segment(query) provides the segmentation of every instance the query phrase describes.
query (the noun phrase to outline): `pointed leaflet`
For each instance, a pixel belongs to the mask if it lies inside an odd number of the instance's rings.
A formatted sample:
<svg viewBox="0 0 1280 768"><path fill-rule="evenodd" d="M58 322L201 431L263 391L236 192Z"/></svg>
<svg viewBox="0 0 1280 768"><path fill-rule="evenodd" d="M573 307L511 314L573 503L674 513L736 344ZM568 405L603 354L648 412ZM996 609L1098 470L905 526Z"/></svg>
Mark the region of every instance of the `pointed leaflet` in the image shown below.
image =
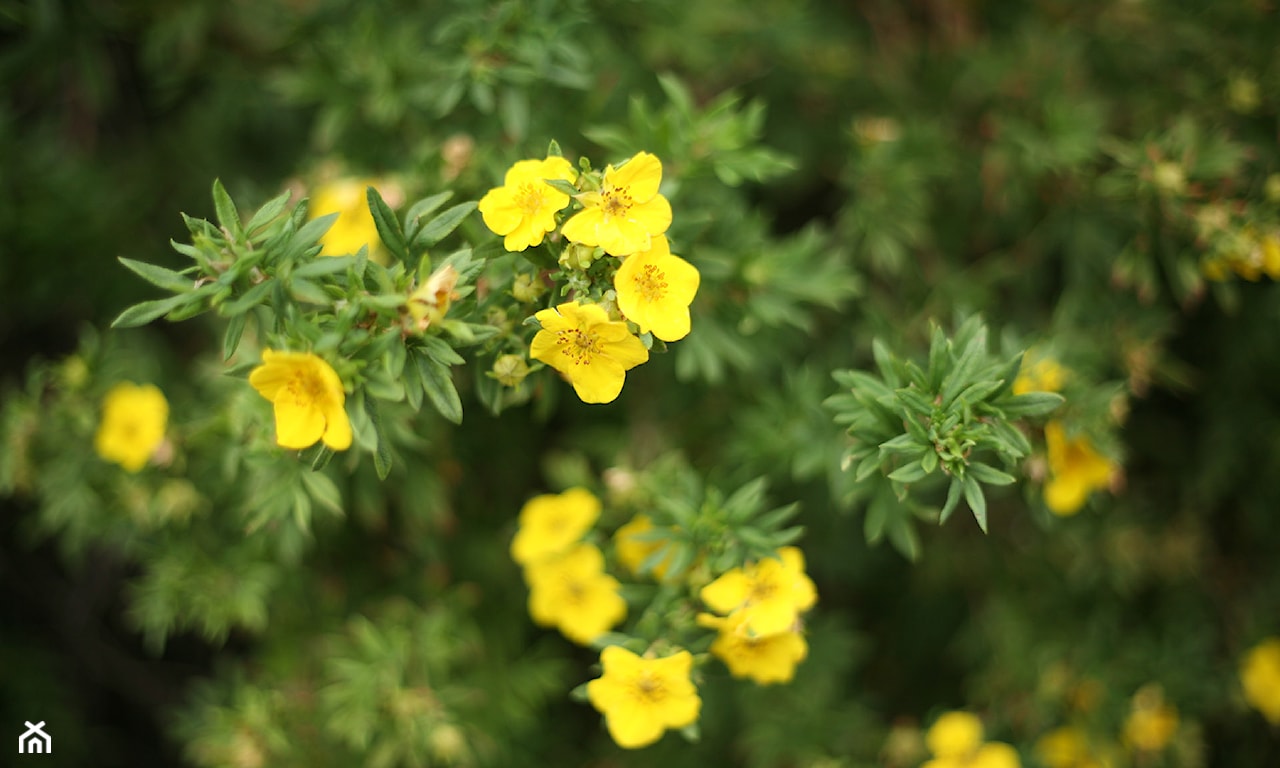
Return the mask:
<svg viewBox="0 0 1280 768"><path fill-rule="evenodd" d="M410 259L407 242L399 221L395 214L384 200L376 188L369 186L366 191L367 202L375 223L379 236L383 243L393 255L401 261L407 263Z"/></svg>

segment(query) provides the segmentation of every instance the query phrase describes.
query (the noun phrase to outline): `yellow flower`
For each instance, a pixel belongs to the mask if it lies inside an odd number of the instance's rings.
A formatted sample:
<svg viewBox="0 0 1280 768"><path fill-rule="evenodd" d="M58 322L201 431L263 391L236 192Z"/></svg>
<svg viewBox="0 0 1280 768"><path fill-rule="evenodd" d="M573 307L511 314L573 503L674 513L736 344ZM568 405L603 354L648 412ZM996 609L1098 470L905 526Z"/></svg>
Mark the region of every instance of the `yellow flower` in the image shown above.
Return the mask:
<svg viewBox="0 0 1280 768"><path fill-rule="evenodd" d="M1060 392L1066 377L1067 370L1055 360L1047 357L1037 357L1028 362L1029 354L1024 360L1012 387L1012 392L1016 395L1032 392Z"/></svg>
<svg viewBox="0 0 1280 768"><path fill-rule="evenodd" d="M1045 429L1049 477L1044 489L1045 502L1051 511L1062 516L1074 515L1084 504L1091 492L1108 487L1113 472L1117 469L1114 462L1097 452L1085 434L1069 439L1061 422L1055 420L1047 422Z"/></svg>
<svg viewBox="0 0 1280 768"><path fill-rule="evenodd" d="M534 562L525 569L525 576L530 588L529 613L540 626L555 627L571 640L585 646L623 620L626 614L626 603L619 593L620 584L604 571L604 557L592 544L581 543L561 554Z"/></svg>
<svg viewBox="0 0 1280 768"><path fill-rule="evenodd" d="M642 658L619 646L609 646L601 652L602 676L586 684L588 697L593 706L604 715L608 731L618 745L629 749L643 747L656 742L667 729L688 727L698 719L701 701L690 678L693 658L688 652L682 650L671 656L651 659Z"/></svg>
<svg viewBox="0 0 1280 768"><path fill-rule="evenodd" d="M1246 654L1240 667L1239 676L1248 703L1261 712L1272 725L1280 725L1280 637L1269 637L1255 646Z"/></svg>
<svg viewBox="0 0 1280 768"><path fill-rule="evenodd" d="M649 354L640 340L628 331L625 322L610 321L603 308L592 304L583 305L575 301L561 304L553 309L540 310L535 316L543 328L534 336L530 356L553 367L568 379L582 401L589 403L607 403L616 399L624 383L626 371L648 360Z"/></svg>
<svg viewBox="0 0 1280 768"><path fill-rule="evenodd" d="M937 758L950 759L966 758L975 752L983 740L983 727L979 718L971 713L960 711L951 711L940 716L928 730L925 738L928 749Z"/></svg>
<svg viewBox="0 0 1280 768"><path fill-rule="evenodd" d="M321 439L332 450L345 450L351 446L352 430L345 408L345 393L340 378L327 362L315 354L284 351L264 350L263 363L250 373L249 382L263 397L273 402L278 445L291 449L305 449Z"/></svg>
<svg viewBox="0 0 1280 768"><path fill-rule="evenodd" d="M504 236L504 246L507 251L518 252L541 243L547 233L555 229L557 213L569 204L569 196L546 183L546 179L559 179L570 182L575 181L576 173L571 165L564 157L549 157L544 160L523 160L514 164L506 173L503 186L491 189L480 201L479 208L485 223L494 233Z"/></svg>
<svg viewBox="0 0 1280 768"><path fill-rule="evenodd" d="M1010 745L999 742L983 742L983 728L980 720L969 712L953 711L941 715L925 735L926 744L935 757L924 764L921 768L1020 768L1020 760L1016 752Z"/></svg>
<svg viewBox="0 0 1280 768"><path fill-rule="evenodd" d="M537 496L526 502L519 515L519 528L511 544L510 552L514 561L525 566L564 552L581 539L597 520L601 510L601 503L593 494L583 488L572 488L560 494L546 494Z"/></svg>
<svg viewBox="0 0 1280 768"><path fill-rule="evenodd" d="M645 573L641 573L641 565L664 546L664 542L643 538L642 535L655 529L648 515L638 514L630 521L618 529L614 534L617 559L631 574L639 576L651 574L660 581L665 579L673 556L669 553Z"/></svg>
<svg viewBox="0 0 1280 768"><path fill-rule="evenodd" d="M690 332L689 306L699 288L700 276L698 270L686 261L670 253L666 236L657 235L651 238L651 249L626 256L614 277L618 307L625 316L638 325L642 333L652 331L654 336L665 341L678 341Z"/></svg>
<svg viewBox="0 0 1280 768"><path fill-rule="evenodd" d="M1162 750L1168 745L1177 729L1179 722L1177 709L1166 703L1161 688L1156 685L1148 685L1140 689L1133 697L1132 708L1124 727L1124 742L1135 750L1145 752L1157 752Z"/></svg>
<svg viewBox="0 0 1280 768"><path fill-rule="evenodd" d="M659 193L662 171L661 161L651 153L640 152L617 168L611 165L605 169L600 191L581 193L578 198L585 208L565 222L561 232L565 238L584 245L600 247L610 255L620 256L647 251L651 246L651 237L665 233L672 220L672 212L668 200Z"/></svg>
<svg viewBox="0 0 1280 768"><path fill-rule="evenodd" d="M311 220L333 213L339 213L338 217L320 240L323 255L332 256L354 254L363 246L368 246L370 258L380 262L385 259L380 238L367 199L367 187L378 186L376 180L365 178L342 178L319 185L311 192L308 213Z"/></svg>
<svg viewBox="0 0 1280 768"><path fill-rule="evenodd" d="M697 617L697 624L718 630L718 636L710 647L711 653L723 661L733 677L748 678L761 685L790 682L793 678L796 666L807 656L808 647L802 633L793 630L762 637L751 637L743 627L745 615L738 611L725 619L703 613Z"/></svg>
<svg viewBox="0 0 1280 768"><path fill-rule="evenodd" d="M700 593L701 600L719 614L728 615L737 611L741 611L741 624L738 630L750 637L764 637L788 631L794 627L800 613L811 608L816 601L816 591L812 582L804 572L804 559L800 549L793 547L783 547L777 551L778 558L767 558L727 572L703 588Z"/></svg>
<svg viewBox="0 0 1280 768"><path fill-rule="evenodd" d="M1063 726L1047 733L1038 739L1035 745L1036 755L1047 768L1083 768L1096 765L1091 749L1085 736L1077 727Z"/></svg>
<svg viewBox="0 0 1280 768"><path fill-rule="evenodd" d="M162 392L153 385L137 385L123 381L113 386L104 397L102 418L95 436L95 450L103 459L119 464L127 471L135 473L141 470L164 440L168 413L168 404Z"/></svg>

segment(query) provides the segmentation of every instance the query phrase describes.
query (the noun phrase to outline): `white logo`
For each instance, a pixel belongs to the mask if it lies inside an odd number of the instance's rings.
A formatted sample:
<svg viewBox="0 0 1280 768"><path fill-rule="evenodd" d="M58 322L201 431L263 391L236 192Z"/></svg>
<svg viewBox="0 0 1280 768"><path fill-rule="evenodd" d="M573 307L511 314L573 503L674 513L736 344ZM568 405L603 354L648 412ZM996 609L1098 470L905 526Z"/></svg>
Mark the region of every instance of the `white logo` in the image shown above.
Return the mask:
<svg viewBox="0 0 1280 768"><path fill-rule="evenodd" d="M18 754L50 754L52 750L51 737L42 730L45 725L45 720L34 724L29 721L24 721L28 730L18 739Z"/></svg>

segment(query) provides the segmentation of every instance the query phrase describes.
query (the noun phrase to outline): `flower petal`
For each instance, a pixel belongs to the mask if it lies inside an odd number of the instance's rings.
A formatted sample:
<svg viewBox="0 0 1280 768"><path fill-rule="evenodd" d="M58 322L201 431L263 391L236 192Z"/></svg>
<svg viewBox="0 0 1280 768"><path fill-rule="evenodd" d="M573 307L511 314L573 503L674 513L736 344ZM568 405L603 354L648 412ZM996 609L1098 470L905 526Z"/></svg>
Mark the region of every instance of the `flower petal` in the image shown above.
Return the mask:
<svg viewBox="0 0 1280 768"><path fill-rule="evenodd" d="M610 184L615 188L626 188L632 199L639 203L647 202L658 194L662 176L662 162L653 154L646 152L639 152L617 169L610 167L606 169L605 183Z"/></svg>
<svg viewBox="0 0 1280 768"><path fill-rule="evenodd" d="M275 402L274 408L278 445L285 448L300 450L308 447L320 440L325 430L326 422L322 410L311 405L299 405L288 397Z"/></svg>

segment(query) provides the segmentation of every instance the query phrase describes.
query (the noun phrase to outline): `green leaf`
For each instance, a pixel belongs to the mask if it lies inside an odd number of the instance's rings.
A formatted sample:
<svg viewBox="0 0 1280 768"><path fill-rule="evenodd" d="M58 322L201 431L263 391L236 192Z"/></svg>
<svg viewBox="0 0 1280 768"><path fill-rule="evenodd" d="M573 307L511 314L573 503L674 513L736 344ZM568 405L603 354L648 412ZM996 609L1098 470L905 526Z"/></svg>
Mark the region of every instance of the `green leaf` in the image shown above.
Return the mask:
<svg viewBox="0 0 1280 768"><path fill-rule="evenodd" d="M1029 392L1000 400L996 404L1008 419L1043 416L1052 412L1065 402L1065 398L1061 394L1046 392Z"/></svg>
<svg viewBox="0 0 1280 768"><path fill-rule="evenodd" d="M466 217L476 209L477 204L474 200L451 207L424 225L414 238L411 245L414 250L430 247L442 240L457 228Z"/></svg>
<svg viewBox="0 0 1280 768"><path fill-rule="evenodd" d="M963 481L963 491L964 497L982 531L987 534L987 509L985 497L981 486L976 478L967 474Z"/></svg>
<svg viewBox="0 0 1280 768"><path fill-rule="evenodd" d="M906 484L917 482L927 476L928 472L924 469L920 461L913 461L901 467L888 475L888 479L898 482Z"/></svg>
<svg viewBox="0 0 1280 768"><path fill-rule="evenodd" d="M934 404L921 391L912 387L896 389L894 395L900 403L909 409L927 418L933 414Z"/></svg>
<svg viewBox="0 0 1280 768"><path fill-rule="evenodd" d="M391 471L393 459L389 443L386 437L376 400L366 391L363 396L364 407L376 436L376 448L374 452L374 458L375 470L380 480L385 480Z"/></svg>
<svg viewBox="0 0 1280 768"><path fill-rule="evenodd" d="M407 241L398 219L376 188L369 185L366 190L367 202L380 238L389 251L401 261L407 263L410 259Z"/></svg>
<svg viewBox="0 0 1280 768"><path fill-rule="evenodd" d="M572 197L578 194L578 190L573 183L563 179L553 178L544 179L545 183L557 190Z"/></svg>
<svg viewBox="0 0 1280 768"><path fill-rule="evenodd" d="M940 512L939 520L939 524L945 523L957 506L962 495L963 483L959 478L953 477L948 489L947 497Z"/></svg>
<svg viewBox="0 0 1280 768"><path fill-rule="evenodd" d="M423 349L432 359L446 366L458 365L464 363L464 359L445 341L439 337L430 335L422 337Z"/></svg>
<svg viewBox="0 0 1280 768"><path fill-rule="evenodd" d="M417 359L425 393L432 404L445 418L456 424L460 424L463 416L460 399L452 379L450 369L425 354L417 354Z"/></svg>
<svg viewBox="0 0 1280 768"><path fill-rule="evenodd" d="M174 293L184 293L189 292L195 288L195 281L191 278L185 276L178 272L162 267L122 257L118 257L120 263L153 285Z"/></svg>
<svg viewBox="0 0 1280 768"><path fill-rule="evenodd" d="M251 236L259 230L274 221L285 209L292 195L292 191L286 191L261 206L245 226L245 231Z"/></svg>
<svg viewBox="0 0 1280 768"><path fill-rule="evenodd" d="M920 544L918 535L912 522L908 516L903 515L895 518L888 529L888 537L895 549L912 562L918 561L920 554Z"/></svg>
<svg viewBox="0 0 1280 768"><path fill-rule="evenodd" d="M125 309L111 324L111 328L126 328L144 325L158 318L187 303L191 297L189 293L161 299L143 302Z"/></svg>
<svg viewBox="0 0 1280 768"><path fill-rule="evenodd" d="M223 343L223 358L224 362L230 359L234 354L238 346L247 322L248 316L247 312L230 317L224 336Z"/></svg>
<svg viewBox="0 0 1280 768"><path fill-rule="evenodd" d="M266 280L253 286L238 298L222 306L220 312L225 316L233 316L245 313L262 302L277 282L273 280Z"/></svg>
<svg viewBox="0 0 1280 768"><path fill-rule="evenodd" d="M979 462L972 462L967 464L965 472L966 476L971 476L980 482L991 485L1002 486L1013 484L1017 479L1013 476L990 466Z"/></svg>
<svg viewBox="0 0 1280 768"><path fill-rule="evenodd" d="M323 256L296 268L291 273L293 277L314 278L342 272L355 263L355 257L350 255L342 256Z"/></svg>
<svg viewBox="0 0 1280 768"><path fill-rule="evenodd" d="M218 178L213 181L212 193L217 217L220 225L231 235L234 240L239 241L243 239L244 231L235 205Z"/></svg>
<svg viewBox="0 0 1280 768"><path fill-rule="evenodd" d="M887 346L877 337L872 343L873 356L882 377L889 386L896 389L900 386L900 378L896 369L893 356Z"/></svg>
<svg viewBox="0 0 1280 768"><path fill-rule="evenodd" d="M455 194L451 191L444 191L419 200L406 212L406 221L410 232L415 232L420 224L420 219L432 213L451 198Z"/></svg>
<svg viewBox="0 0 1280 768"><path fill-rule="evenodd" d="M296 258L309 248L316 245L337 219L339 214L335 212L309 221L302 225L291 238L281 258Z"/></svg>
<svg viewBox="0 0 1280 768"><path fill-rule="evenodd" d="M343 510L341 493L338 487L331 478L322 473L313 471L309 472L303 471L301 475L302 482L311 498L325 508L337 514L342 514Z"/></svg>

